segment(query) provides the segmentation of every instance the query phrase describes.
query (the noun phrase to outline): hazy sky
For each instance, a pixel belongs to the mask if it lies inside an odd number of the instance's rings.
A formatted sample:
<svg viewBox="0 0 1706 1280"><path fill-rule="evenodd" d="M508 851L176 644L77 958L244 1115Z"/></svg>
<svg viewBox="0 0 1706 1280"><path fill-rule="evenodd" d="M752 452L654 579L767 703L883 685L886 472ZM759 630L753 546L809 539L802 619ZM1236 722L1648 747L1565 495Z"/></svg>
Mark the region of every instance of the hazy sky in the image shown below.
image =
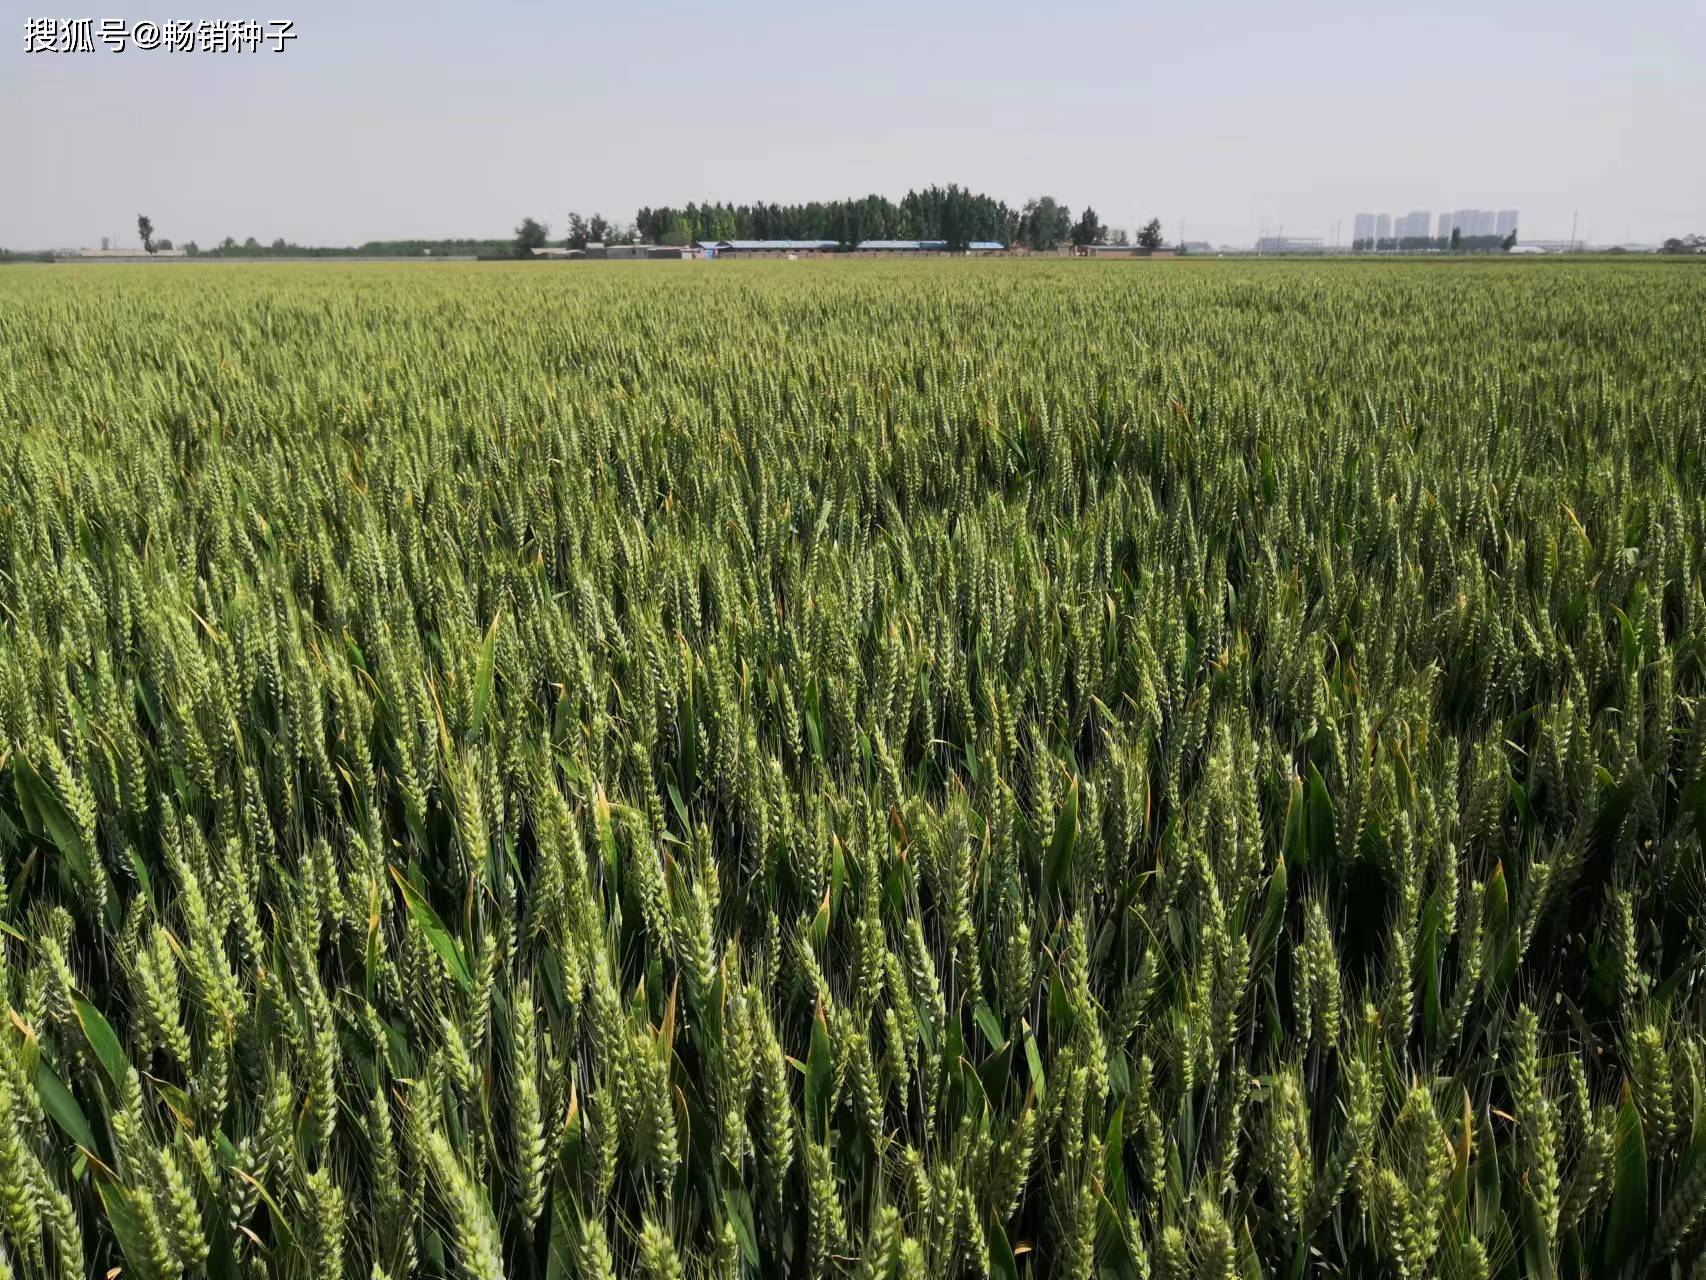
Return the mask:
<svg viewBox="0 0 1706 1280"><path fill-rule="evenodd" d="M226 235L329 244L395 237L504 236L524 214L561 229L568 209L630 221L639 204L832 198L956 181L1015 202L1046 192L1117 227L1160 216L1173 236L1246 243L1261 229L1348 239L1355 212L1518 207L1524 238L1564 238L1579 210L1581 234L1602 241L1706 231L1706 0L1461 0L1072 4L744 3L693 5L664 0L598 6L506 0L470 5L372 0L283 0L249 11L241 3L0 0L0 245L22 249L135 240L135 213L148 211L161 235L211 244ZM283 53L25 53L26 17L293 19L298 36Z"/></svg>

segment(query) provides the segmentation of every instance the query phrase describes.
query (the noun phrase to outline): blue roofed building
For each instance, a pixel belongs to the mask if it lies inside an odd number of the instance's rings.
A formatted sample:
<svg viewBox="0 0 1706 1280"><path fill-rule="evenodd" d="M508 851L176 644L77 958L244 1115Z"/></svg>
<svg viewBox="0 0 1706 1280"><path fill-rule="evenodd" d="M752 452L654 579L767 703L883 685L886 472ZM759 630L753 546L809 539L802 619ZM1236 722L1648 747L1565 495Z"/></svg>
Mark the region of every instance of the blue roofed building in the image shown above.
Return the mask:
<svg viewBox="0 0 1706 1280"><path fill-rule="evenodd" d="M943 239L928 240L865 240L858 243L855 251L862 253L900 254L905 253L950 253L949 243ZM969 253L989 253L1003 251L1005 246L998 242L970 242L963 251Z"/></svg>
<svg viewBox="0 0 1706 1280"><path fill-rule="evenodd" d="M739 239L716 241L701 241L698 246L716 257L757 256L782 256L808 254L813 255L838 251L840 247L839 241L824 239Z"/></svg>
<svg viewBox="0 0 1706 1280"><path fill-rule="evenodd" d="M839 241L831 239L729 239L695 241L695 247L707 257L784 257L813 256L840 252L843 248ZM854 251L867 254L942 254L951 252L949 242L943 239L891 240L870 239L857 242ZM961 251L970 254L1002 253L1007 248L1002 242L978 241L970 243Z"/></svg>

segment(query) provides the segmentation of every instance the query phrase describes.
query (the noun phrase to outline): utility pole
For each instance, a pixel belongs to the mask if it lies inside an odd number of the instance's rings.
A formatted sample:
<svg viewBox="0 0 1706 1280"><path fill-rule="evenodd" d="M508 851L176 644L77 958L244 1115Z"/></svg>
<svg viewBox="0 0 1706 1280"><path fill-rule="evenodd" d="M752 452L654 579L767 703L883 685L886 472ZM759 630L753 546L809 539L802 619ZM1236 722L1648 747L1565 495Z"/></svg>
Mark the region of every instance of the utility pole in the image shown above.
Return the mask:
<svg viewBox="0 0 1706 1280"><path fill-rule="evenodd" d="M1572 229L1570 241L1570 252L1575 252L1579 251L1577 239L1577 223L1579 215L1579 211L1572 213Z"/></svg>

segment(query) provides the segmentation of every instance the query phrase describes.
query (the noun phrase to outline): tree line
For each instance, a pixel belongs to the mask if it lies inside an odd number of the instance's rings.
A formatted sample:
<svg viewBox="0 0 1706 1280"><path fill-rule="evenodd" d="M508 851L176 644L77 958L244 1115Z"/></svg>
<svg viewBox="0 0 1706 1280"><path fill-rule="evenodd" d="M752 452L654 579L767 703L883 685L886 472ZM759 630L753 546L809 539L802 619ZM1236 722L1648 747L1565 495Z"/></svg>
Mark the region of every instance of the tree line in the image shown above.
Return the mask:
<svg viewBox="0 0 1706 1280"><path fill-rule="evenodd" d="M514 253L514 243L508 240L472 238L375 240L352 246L310 246L297 244L280 237L265 245L252 235L241 241L228 236L216 244L203 249L195 240L185 241L180 249L189 257L240 258L275 258L451 256L508 257ZM138 214L137 230L144 252L151 254L174 249L172 239L156 238L154 224L148 215Z"/></svg>
<svg viewBox="0 0 1706 1280"><path fill-rule="evenodd" d="M1353 239L1351 247L1354 252L1385 251L1509 252L1516 244L1518 232L1514 228L1505 236L1491 235L1463 235L1460 229L1454 229L1449 236L1414 236Z"/></svg>
<svg viewBox="0 0 1706 1280"><path fill-rule="evenodd" d="M193 240L183 245L186 256L221 258L326 258L349 257L410 257L419 256L500 258L513 256L513 241L498 239L421 239L370 241L354 246L308 246L285 241L282 237L264 245L253 236L239 242L230 236L216 245L202 249Z"/></svg>
<svg viewBox="0 0 1706 1280"><path fill-rule="evenodd" d="M847 248L865 240L940 240L956 250L975 242L1015 243L1032 239L1064 239L1071 218L1068 209L1046 196L1016 208L999 199L951 184L910 191L899 202L874 193L861 198L797 204L756 203L748 206L709 202L675 207L640 208L634 224L642 239L659 243L747 239L830 239Z"/></svg>
<svg viewBox="0 0 1706 1280"><path fill-rule="evenodd" d="M940 240L952 251L983 241L1041 250L1069 241L1075 244L1125 243L1125 232L1110 233L1088 206L1076 223L1068 206L1047 194L1013 206L998 198L952 184L911 191L897 201L881 195L800 204L691 202L683 206L640 207L631 226L616 226L599 214L568 213L564 247L580 249L591 243L641 242L683 246L701 241L792 239L833 241L844 249L868 240ZM550 243L550 226L527 217L516 229L516 251L523 256ZM1160 223L1154 219L1140 234L1152 236L1156 248L1160 243Z"/></svg>
<svg viewBox="0 0 1706 1280"><path fill-rule="evenodd" d="M700 241L789 239L833 241L847 250L866 240L941 240L951 252L982 241L1041 251L1068 242L1076 246L1130 243L1126 231L1102 224L1093 207L1087 205L1075 221L1069 207L1047 194L1016 205L951 184L910 191L898 202L876 194L857 199L791 204L688 203L685 207L640 207L632 224L615 224L598 212L586 217L570 211L562 246L583 250L589 243L628 244L637 242L684 246ZM526 216L509 240L468 238L369 241L355 246L306 246L278 238L265 245L252 235L241 241L229 236L205 249L192 239L180 247L185 256L226 258L424 256L527 257L552 243L550 225ZM137 233L146 254L173 250L173 240L157 237L150 216L138 214ZM1136 233L1136 245L1151 249L1162 247L1161 223L1153 219Z"/></svg>

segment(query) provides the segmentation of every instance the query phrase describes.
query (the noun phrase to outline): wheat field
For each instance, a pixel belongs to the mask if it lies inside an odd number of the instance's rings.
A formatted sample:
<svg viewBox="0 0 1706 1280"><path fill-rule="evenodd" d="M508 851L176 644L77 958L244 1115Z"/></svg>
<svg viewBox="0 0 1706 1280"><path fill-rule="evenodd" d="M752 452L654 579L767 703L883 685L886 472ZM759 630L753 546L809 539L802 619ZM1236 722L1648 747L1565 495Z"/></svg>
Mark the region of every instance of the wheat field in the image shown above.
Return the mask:
<svg viewBox="0 0 1706 1280"><path fill-rule="evenodd" d="M1706 268L1648 262L1413 263L1162 262L21 266L0 274L0 1003L0 1277L1086 1277L1230 1280L1260 1277L1705 1277L1706 1194Z"/></svg>

